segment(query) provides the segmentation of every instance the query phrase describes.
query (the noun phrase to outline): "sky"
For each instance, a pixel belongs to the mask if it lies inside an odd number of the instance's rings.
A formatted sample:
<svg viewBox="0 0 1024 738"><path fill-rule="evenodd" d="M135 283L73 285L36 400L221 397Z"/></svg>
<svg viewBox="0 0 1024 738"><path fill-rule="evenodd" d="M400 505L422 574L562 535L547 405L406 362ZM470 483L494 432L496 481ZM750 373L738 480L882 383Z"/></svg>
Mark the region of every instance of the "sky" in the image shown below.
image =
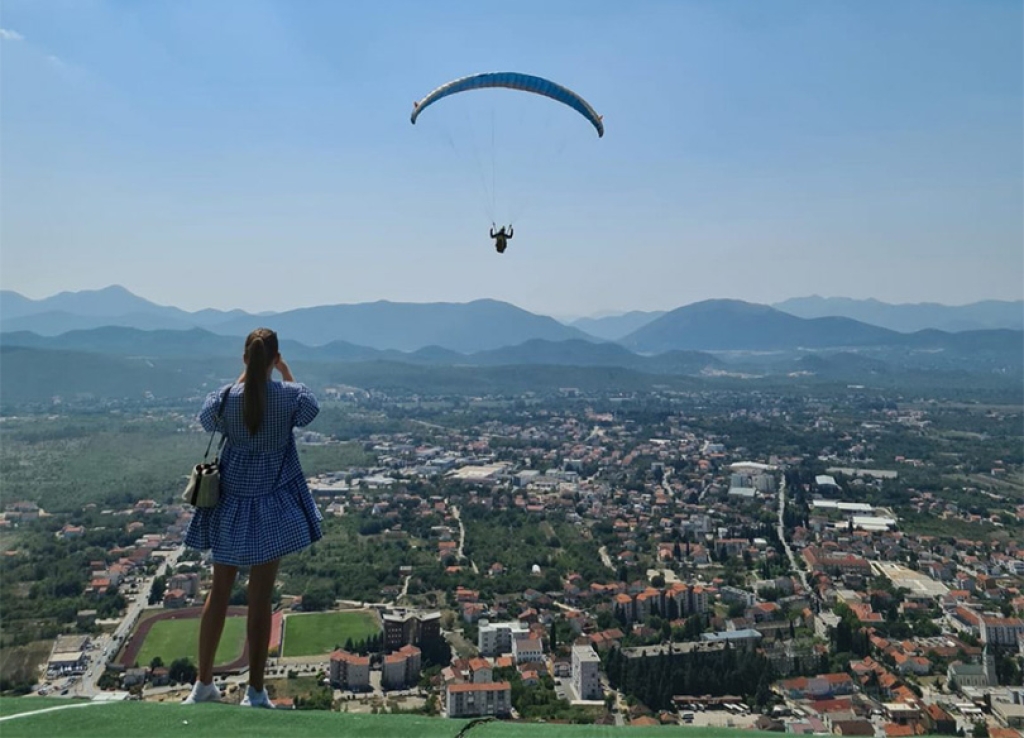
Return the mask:
<svg viewBox="0 0 1024 738"><path fill-rule="evenodd" d="M457 302L490 297L556 317L667 309L714 297L769 303L807 294L950 304L1024 297L1024 6L1019 0L800 1L572 0L509 3L381 0L377 2L4 0L0 22L0 287L34 297L119 284L148 299L180 307L279 311L312 305L376 301ZM513 90L473 91L441 100L411 125L412 103L449 79L484 71L517 71L544 76L579 92L605 119L603 139L578 113L552 100ZM516 236L501 256L487 236L492 221L513 222Z"/></svg>

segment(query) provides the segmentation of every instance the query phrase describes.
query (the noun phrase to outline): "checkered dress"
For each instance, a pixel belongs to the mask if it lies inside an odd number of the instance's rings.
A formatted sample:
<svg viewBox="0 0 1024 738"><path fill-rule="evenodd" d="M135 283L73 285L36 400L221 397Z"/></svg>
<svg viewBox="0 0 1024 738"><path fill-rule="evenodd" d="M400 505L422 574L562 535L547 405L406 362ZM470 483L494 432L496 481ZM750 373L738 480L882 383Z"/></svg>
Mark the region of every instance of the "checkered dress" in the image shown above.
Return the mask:
<svg viewBox="0 0 1024 738"><path fill-rule="evenodd" d="M319 412L318 402L310 390L300 383L268 381L264 420L256 434L252 436L244 423L242 408L244 384L232 385L227 396L223 420L227 440L220 457L221 497L215 508L196 508L185 538L186 546L203 550L212 549L213 562L238 566L248 566L268 562L306 547L322 537L320 526L322 517L310 493L301 468L292 429L308 425ZM212 432L217 421L220 400L228 385L207 396L199 418L204 429Z"/></svg>

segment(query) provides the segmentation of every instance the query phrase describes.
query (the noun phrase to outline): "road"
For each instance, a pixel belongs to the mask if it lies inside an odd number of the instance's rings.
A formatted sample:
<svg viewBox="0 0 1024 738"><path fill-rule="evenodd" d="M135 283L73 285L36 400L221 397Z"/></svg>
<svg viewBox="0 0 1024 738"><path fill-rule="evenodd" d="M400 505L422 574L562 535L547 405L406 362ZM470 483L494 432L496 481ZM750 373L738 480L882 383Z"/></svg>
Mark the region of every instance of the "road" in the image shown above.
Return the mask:
<svg viewBox="0 0 1024 738"><path fill-rule="evenodd" d="M451 509L453 517L458 521L460 531L458 551L458 558L460 561L465 559L464 551L465 533L465 527L461 520L459 508L453 505ZM470 564L475 574L479 572L477 565L470 559Z"/></svg>
<svg viewBox="0 0 1024 738"><path fill-rule="evenodd" d="M135 597L135 602L130 602L121 621L112 635L104 634L94 639L87 669L69 690L68 696L90 698L101 692L97 684L106 669L106 664L114 659L122 644L132 631L142 613L147 607L153 584L155 578L173 570L184 550L184 546L168 553L159 565L153 577L144 578Z"/></svg>
<svg viewBox="0 0 1024 738"><path fill-rule="evenodd" d="M810 589L805 571L799 565L786 537L784 521L784 517L786 501L786 487L785 474L783 474L779 489L778 530L779 537L783 544L793 570L797 572L805 591L809 593Z"/></svg>
<svg viewBox="0 0 1024 738"><path fill-rule="evenodd" d="M607 546L601 546L599 549L599 555L603 563L606 567L614 572L616 570L611 560L607 550Z"/></svg>

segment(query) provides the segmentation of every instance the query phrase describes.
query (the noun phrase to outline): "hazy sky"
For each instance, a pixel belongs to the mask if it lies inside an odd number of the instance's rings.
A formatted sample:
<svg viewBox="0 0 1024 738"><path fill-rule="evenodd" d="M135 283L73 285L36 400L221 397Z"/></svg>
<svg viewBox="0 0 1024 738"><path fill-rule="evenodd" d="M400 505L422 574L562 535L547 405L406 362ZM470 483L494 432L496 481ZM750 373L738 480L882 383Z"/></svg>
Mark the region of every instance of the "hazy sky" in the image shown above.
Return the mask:
<svg viewBox="0 0 1024 738"><path fill-rule="evenodd" d="M188 309L238 307L252 311L366 301L464 301L489 296L558 317L634 309L666 309L715 296L769 302L807 294L953 303L1024 297L1024 13L1020 0L862 2L704 1L347 2L3 0L0 44L0 286L34 297L118 283L151 300ZM519 70L548 77L578 91L605 117L606 135L600 140L584 118L552 101L512 90L473 92L443 100L410 125L411 103L445 81L476 71ZM515 219L516 235L505 255L496 255L486 234L492 219Z"/></svg>

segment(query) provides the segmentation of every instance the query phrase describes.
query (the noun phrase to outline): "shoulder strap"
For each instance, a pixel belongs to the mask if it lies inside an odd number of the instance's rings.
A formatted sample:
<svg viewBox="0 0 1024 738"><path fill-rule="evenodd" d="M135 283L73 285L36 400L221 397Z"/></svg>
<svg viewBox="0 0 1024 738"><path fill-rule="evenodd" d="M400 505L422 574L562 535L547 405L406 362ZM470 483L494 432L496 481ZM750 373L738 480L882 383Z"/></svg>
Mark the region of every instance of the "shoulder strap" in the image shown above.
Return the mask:
<svg viewBox="0 0 1024 738"><path fill-rule="evenodd" d="M220 452L226 441L226 434L223 429L222 424L227 398L231 390L234 385L230 385L224 391L221 396L217 415L215 420L214 429L211 434L207 449L204 455L204 461L209 455L213 443L213 439L219 429L221 432L221 438L218 444L215 460L219 457Z"/></svg>

